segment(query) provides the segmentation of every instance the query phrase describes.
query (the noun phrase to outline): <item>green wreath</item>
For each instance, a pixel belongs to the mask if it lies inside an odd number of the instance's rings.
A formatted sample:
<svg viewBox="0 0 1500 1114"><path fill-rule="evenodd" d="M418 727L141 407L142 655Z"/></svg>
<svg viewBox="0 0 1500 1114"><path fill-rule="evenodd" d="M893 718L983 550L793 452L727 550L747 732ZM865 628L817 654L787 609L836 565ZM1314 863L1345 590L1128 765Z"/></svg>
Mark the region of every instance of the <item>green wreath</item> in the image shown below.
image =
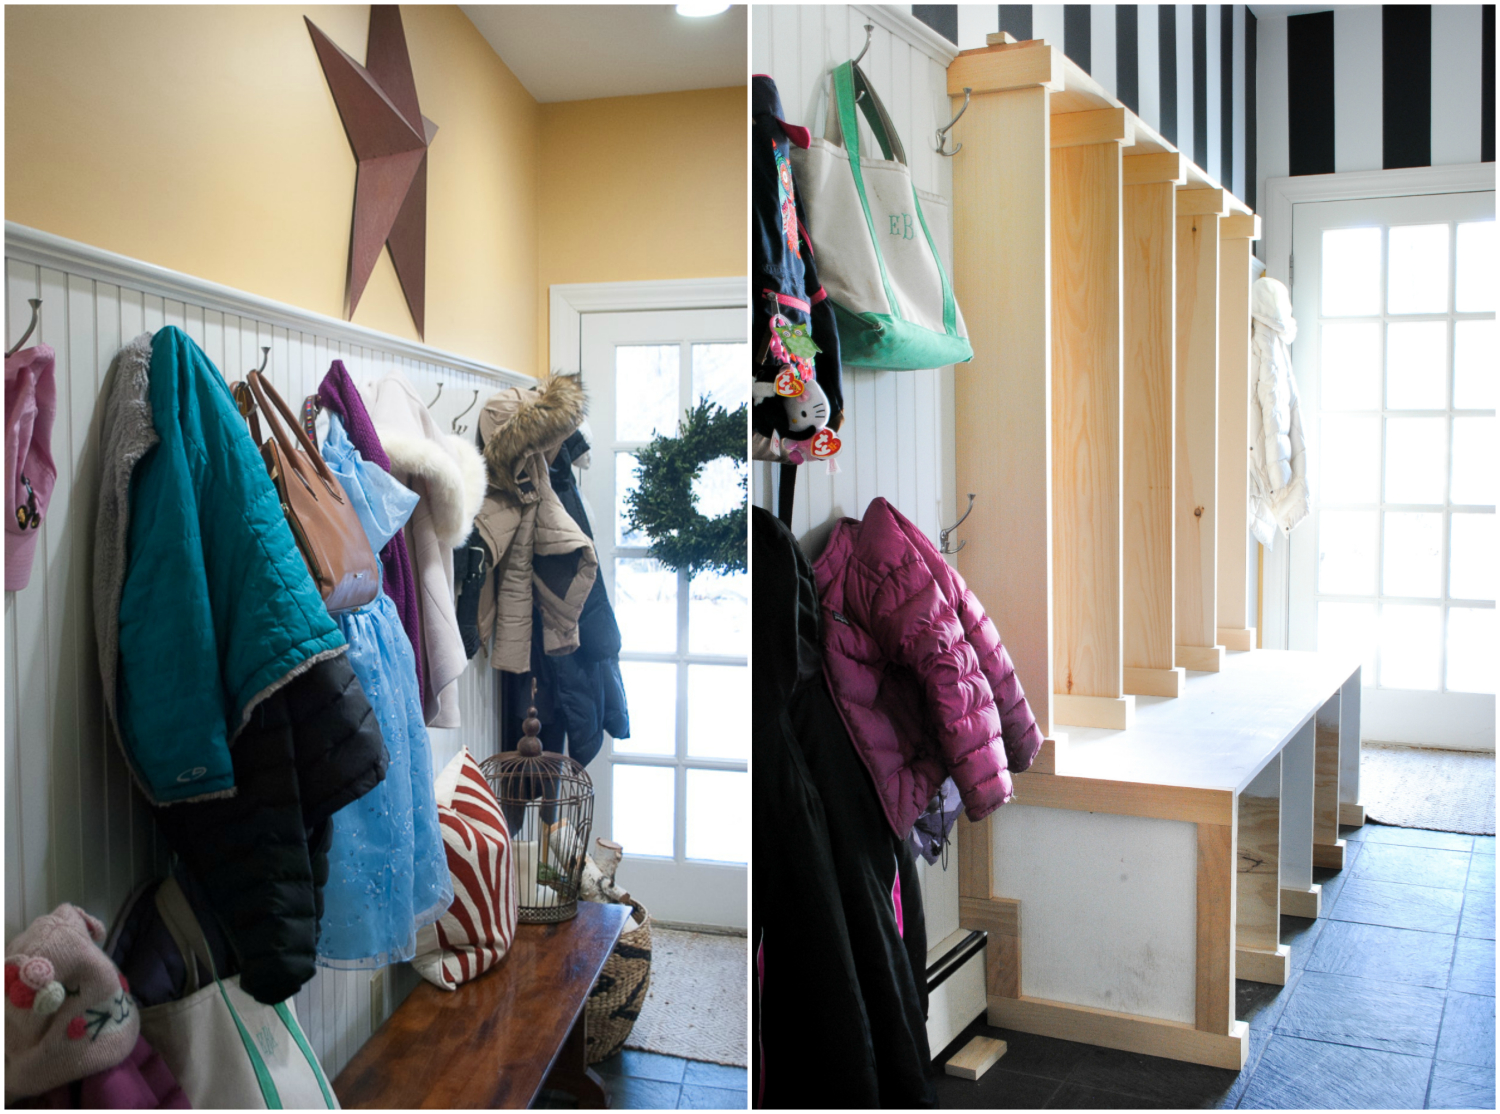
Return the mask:
<svg viewBox="0 0 1500 1114"><path fill-rule="evenodd" d="M728 574L747 570L747 511L744 499L734 510L709 519L696 508L692 487L704 465L723 456L740 463L746 461L748 408L743 405L731 413L705 401L687 412L677 437L659 435L638 452L638 487L625 496L629 530L645 532L652 540L649 555L669 568L692 575L708 569ZM746 492L746 475L739 480L742 497Z"/></svg>

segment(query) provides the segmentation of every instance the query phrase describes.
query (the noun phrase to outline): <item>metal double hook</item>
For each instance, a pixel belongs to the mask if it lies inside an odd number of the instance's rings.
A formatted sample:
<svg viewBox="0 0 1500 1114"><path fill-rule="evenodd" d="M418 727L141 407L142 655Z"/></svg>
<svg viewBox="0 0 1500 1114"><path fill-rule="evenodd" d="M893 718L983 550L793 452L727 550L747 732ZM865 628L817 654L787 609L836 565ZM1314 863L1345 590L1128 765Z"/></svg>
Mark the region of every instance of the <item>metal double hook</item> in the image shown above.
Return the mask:
<svg viewBox="0 0 1500 1114"><path fill-rule="evenodd" d="M852 65L856 67L869 50L873 40L874 25L868 23L863 26L866 36L864 45L860 52L852 60ZM855 102L861 101L865 95L865 90L861 89L856 93Z"/></svg>
<svg viewBox="0 0 1500 1114"><path fill-rule="evenodd" d="M6 358L12 356L22 348L35 330L39 322L42 300L37 298L27 299L32 312L29 325L16 344L6 351Z"/></svg>
<svg viewBox="0 0 1500 1114"><path fill-rule="evenodd" d="M461 426L458 421L472 410L477 403L480 394L480 390L476 389L474 393L474 398L471 402L470 406L456 416L453 420L451 427L455 434L461 435L467 432L470 427L466 424Z"/></svg>
<svg viewBox="0 0 1500 1114"><path fill-rule="evenodd" d="M259 374L264 374L265 370L268 365L269 359L269 354L271 350L270 346L264 346L262 349L263 357L260 366L255 370Z"/></svg>
<svg viewBox="0 0 1500 1114"><path fill-rule="evenodd" d="M956 548L949 549L949 538L963 523L972 512L975 496L971 492L968 496L968 506L964 513L956 523L951 526L940 531L940 540L939 551L944 554L951 555L956 554L967 544L967 540L961 541Z"/></svg>
<svg viewBox="0 0 1500 1114"><path fill-rule="evenodd" d="M963 144L959 143L952 151L945 150L948 133L963 115L969 106L972 92L971 87L964 87L964 104L948 125L937 130L937 153L944 157L952 157L962 150Z"/></svg>

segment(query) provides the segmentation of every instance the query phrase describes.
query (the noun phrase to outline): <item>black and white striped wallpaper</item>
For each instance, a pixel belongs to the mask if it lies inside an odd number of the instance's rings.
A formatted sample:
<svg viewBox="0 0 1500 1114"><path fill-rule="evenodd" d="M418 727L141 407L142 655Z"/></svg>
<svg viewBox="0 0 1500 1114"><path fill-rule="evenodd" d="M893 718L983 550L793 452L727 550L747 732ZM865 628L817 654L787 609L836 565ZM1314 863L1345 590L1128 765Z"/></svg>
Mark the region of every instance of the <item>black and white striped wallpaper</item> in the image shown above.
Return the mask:
<svg viewBox="0 0 1500 1114"><path fill-rule="evenodd" d="M1495 161L1495 5L1342 5L1334 7L1254 5L912 5L913 14L963 49L983 47L987 33L1005 30L1019 39L1042 38L1052 43L1254 209L1268 177Z"/></svg>

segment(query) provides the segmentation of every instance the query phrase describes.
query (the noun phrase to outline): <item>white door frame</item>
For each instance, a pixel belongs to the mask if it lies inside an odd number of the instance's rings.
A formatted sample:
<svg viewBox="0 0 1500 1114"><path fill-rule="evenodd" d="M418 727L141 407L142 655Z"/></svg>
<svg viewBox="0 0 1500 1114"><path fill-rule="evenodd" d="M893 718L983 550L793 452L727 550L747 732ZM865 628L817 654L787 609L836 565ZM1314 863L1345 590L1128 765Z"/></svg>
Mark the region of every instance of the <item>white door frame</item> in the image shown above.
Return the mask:
<svg viewBox="0 0 1500 1114"><path fill-rule="evenodd" d="M749 277L633 281L600 283L553 284L549 288L550 370L571 373L581 372L581 316L586 313L732 308L748 309Z"/></svg>
<svg viewBox="0 0 1500 1114"><path fill-rule="evenodd" d="M1491 191L1495 189L1495 164L1489 163L1469 164L1272 178L1266 182L1263 249L1267 275L1292 287L1293 206L1304 203L1437 194ZM1284 539L1265 555L1262 593L1263 647L1287 649L1289 621L1289 546Z"/></svg>

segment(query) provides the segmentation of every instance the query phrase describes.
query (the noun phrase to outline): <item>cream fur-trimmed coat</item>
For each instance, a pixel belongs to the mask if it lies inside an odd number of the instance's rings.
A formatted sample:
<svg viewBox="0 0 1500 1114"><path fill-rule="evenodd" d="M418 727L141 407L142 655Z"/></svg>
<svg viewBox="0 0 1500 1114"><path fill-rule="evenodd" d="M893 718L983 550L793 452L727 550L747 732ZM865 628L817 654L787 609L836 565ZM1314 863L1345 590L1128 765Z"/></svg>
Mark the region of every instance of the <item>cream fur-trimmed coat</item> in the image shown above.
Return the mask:
<svg viewBox="0 0 1500 1114"><path fill-rule="evenodd" d="M424 716L429 727L460 727L457 681L468 664L455 613L453 551L469 536L486 489L484 459L472 444L439 428L410 382L398 372L391 372L366 390L369 411L396 478L421 498L405 528L414 568L420 614L425 668Z"/></svg>
<svg viewBox="0 0 1500 1114"><path fill-rule="evenodd" d="M491 486L475 523L495 561L479 599L479 629L490 650L490 664L497 669L523 674L531 668L533 600L541 612L543 651L550 655L568 654L579 648L579 617L598 573L598 559L591 538L574 522L550 485L549 461L584 419L585 397L577 376L554 375L532 389L511 388L495 393L486 403L478 421Z"/></svg>
<svg viewBox="0 0 1500 1114"><path fill-rule="evenodd" d="M1287 534L1310 513L1310 494L1307 477L1306 450L1290 347L1298 332L1287 287L1275 279L1261 278L1252 286L1252 377L1255 397L1250 409L1251 430L1248 516L1251 533L1264 547L1272 548L1277 532Z"/></svg>

